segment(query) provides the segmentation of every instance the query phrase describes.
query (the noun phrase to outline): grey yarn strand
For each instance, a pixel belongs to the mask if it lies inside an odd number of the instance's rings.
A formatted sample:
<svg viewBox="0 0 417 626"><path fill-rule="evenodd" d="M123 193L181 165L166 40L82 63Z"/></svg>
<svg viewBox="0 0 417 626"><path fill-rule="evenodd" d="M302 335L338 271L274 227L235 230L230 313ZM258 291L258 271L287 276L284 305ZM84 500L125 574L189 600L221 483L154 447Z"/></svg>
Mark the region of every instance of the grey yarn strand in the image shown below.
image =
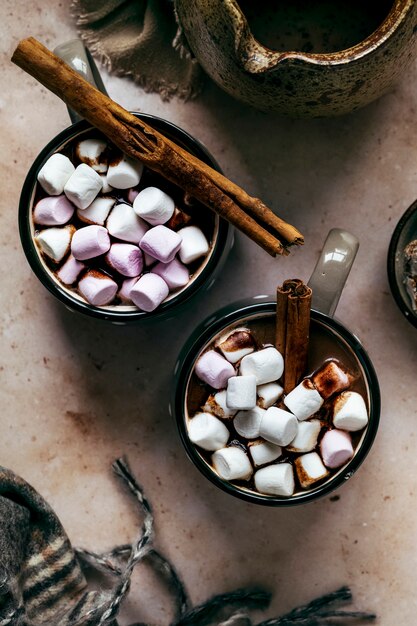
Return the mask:
<svg viewBox="0 0 417 626"><path fill-rule="evenodd" d="M232 592L217 595L204 603L192 609L181 619L170 626L207 626L213 623L220 625L224 619L230 618L231 614L238 609L241 611L244 609L251 610L264 610L269 605L271 597L270 593L260 589L239 589ZM214 622L215 618L218 621Z"/></svg>
<svg viewBox="0 0 417 626"><path fill-rule="evenodd" d="M144 520L142 526L142 533L136 542L132 547L130 556L125 569L116 588L113 599L109 606L102 615L97 626L104 626L115 618L119 610L121 602L129 591L132 573L136 565L141 561L151 548L151 542L153 538L153 515L151 507L142 490L135 480L130 471L127 464L124 460L120 459L113 464L114 472L125 481L131 491L137 499L144 514Z"/></svg>
<svg viewBox="0 0 417 626"><path fill-rule="evenodd" d="M189 599L182 582L177 572L171 563L159 552L155 548L151 548L144 558L144 560L149 560L151 565L157 570L165 581L168 587L172 589L175 605L176 603L176 620L180 619L189 610L190 606ZM127 558L131 552L131 544L123 544L106 553L99 554L83 549L77 549L76 552L81 561L93 568L114 576L121 576L123 571L123 567L117 564L117 561Z"/></svg>
<svg viewBox="0 0 417 626"><path fill-rule="evenodd" d="M345 586L337 590L312 601L306 605L294 609L289 613L279 618L271 619L262 622L257 626L330 626L335 623L335 618L339 624L355 621L371 622L376 620L376 615L372 613L361 612L357 611L342 611L331 607L353 601L351 590ZM343 622L339 621L343 618Z"/></svg>
<svg viewBox="0 0 417 626"><path fill-rule="evenodd" d="M106 553L99 554L86 550L78 550L77 554L81 561L118 579L111 601L101 615L89 623L89 626L117 626L116 618L123 600L129 591L131 576L137 564L147 559L173 589L176 605L176 616L170 626L253 626L247 612L251 610L265 610L270 602L271 594L261 589L239 589L232 592L218 595L196 607L191 608L186 590L175 569L167 559L153 548L152 543L154 534L152 509L141 488L130 471L126 461L119 459L113 464L114 471L126 484L138 502L140 511L144 516L140 537L133 545L123 544ZM331 626L331 625L374 621L377 617L372 613L339 610L340 605L352 601L352 595L349 587L343 587L338 590L314 600L307 604L292 610L286 615L260 622L257 626ZM137 622L130 626L153 626Z"/></svg>
<svg viewBox="0 0 417 626"><path fill-rule="evenodd" d="M109 626L113 622L119 611L121 603L129 591L132 573L137 564L147 559L174 590L176 606L176 619L180 619L189 609L189 600L183 584L175 569L167 559L152 547L154 535L153 525L154 521L151 505L144 495L143 490L132 474L126 461L119 458L112 466L117 476L121 478L139 503L140 512L144 515L141 534L135 544L123 544L106 553L99 554L81 548L76 551L81 561L97 569L119 578L110 604L103 613L96 626ZM124 560L124 567L119 563Z"/></svg>

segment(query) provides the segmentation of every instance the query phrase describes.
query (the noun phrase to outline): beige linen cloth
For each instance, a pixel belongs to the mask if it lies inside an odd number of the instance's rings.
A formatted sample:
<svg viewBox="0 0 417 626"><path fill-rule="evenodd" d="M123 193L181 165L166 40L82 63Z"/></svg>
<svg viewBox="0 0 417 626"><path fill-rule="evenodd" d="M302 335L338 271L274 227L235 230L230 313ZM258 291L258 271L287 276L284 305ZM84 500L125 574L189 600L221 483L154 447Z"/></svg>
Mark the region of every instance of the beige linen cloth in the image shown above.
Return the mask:
<svg viewBox="0 0 417 626"><path fill-rule="evenodd" d="M98 58L108 71L119 76L131 78L147 91L158 92L165 101L175 95L185 100L195 97L202 89L202 71L185 44L175 17L174 1L167 0L72 0L70 7L71 14L74 19L80 35L94 57Z"/></svg>

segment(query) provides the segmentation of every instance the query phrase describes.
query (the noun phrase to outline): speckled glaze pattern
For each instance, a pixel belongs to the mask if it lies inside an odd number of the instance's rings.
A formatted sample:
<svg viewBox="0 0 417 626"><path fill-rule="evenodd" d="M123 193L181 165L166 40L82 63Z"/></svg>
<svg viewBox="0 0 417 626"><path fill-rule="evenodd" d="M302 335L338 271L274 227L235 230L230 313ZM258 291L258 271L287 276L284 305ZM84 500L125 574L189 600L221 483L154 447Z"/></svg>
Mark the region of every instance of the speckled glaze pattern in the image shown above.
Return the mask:
<svg viewBox="0 0 417 626"><path fill-rule="evenodd" d="M325 53L277 52L263 46L253 37L247 21L236 0L176 0L176 8L179 21L190 47L205 70L217 84L234 97L261 110L270 110L294 117L315 117L341 115L362 107L386 92L414 58L416 52L415 33L417 26L417 0L395 0L389 14L380 26L368 37L356 45L340 52Z"/></svg>

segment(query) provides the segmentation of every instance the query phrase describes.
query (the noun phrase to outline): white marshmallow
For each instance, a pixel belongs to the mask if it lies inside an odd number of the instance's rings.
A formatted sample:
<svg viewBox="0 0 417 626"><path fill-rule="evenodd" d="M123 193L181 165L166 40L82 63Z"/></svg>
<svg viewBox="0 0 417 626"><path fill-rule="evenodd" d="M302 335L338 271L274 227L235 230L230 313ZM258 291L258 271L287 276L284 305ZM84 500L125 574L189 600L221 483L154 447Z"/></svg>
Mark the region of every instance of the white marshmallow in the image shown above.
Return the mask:
<svg viewBox="0 0 417 626"><path fill-rule="evenodd" d="M110 163L107 174L107 180L108 184L117 189L127 189L135 186L139 184L143 170L143 164L139 161L123 155L121 160L115 164Z"/></svg>
<svg viewBox="0 0 417 626"><path fill-rule="evenodd" d="M115 203L115 198L104 197L97 197L85 210L77 209L77 217L82 221L89 224L94 224L103 226L111 210Z"/></svg>
<svg viewBox="0 0 417 626"><path fill-rule="evenodd" d="M226 403L229 408L239 410L246 410L253 409L256 405L256 378L252 375L247 376L234 376L228 379L227 384L227 396Z"/></svg>
<svg viewBox="0 0 417 626"><path fill-rule="evenodd" d="M266 440L281 446L286 446L293 440L297 433L298 425L298 421L294 415L282 409L273 406L264 411L260 427L260 436Z"/></svg>
<svg viewBox="0 0 417 626"><path fill-rule="evenodd" d="M232 446L218 450L212 455L212 461L214 468L219 476L224 480L247 480L251 477L253 470L247 454L240 448Z"/></svg>
<svg viewBox="0 0 417 626"><path fill-rule="evenodd" d="M106 154L107 144L105 140L90 138L78 142L75 148L75 155L80 161L87 164L99 173L103 173L107 172L108 166L108 159Z"/></svg>
<svg viewBox="0 0 417 626"><path fill-rule="evenodd" d="M256 380L258 385L278 380L281 377L284 370L284 361L280 352L273 347L268 347L248 355L243 358L240 364L240 371L241 375L248 375L252 374L256 376Z"/></svg>
<svg viewBox="0 0 417 626"><path fill-rule="evenodd" d="M106 194L108 194L112 192L113 191L113 187L110 187L112 186L108 184L106 174L100 174L100 176L102 180L102 188L101 193Z"/></svg>
<svg viewBox="0 0 417 626"><path fill-rule="evenodd" d="M323 403L323 399L313 384L310 379L305 379L290 392L284 399L285 404L294 415L300 420L304 420L310 417L320 409Z"/></svg>
<svg viewBox="0 0 417 626"><path fill-rule="evenodd" d="M257 386L257 394L259 398L259 404L262 408L266 409L276 403L278 399L282 396L284 390L282 386L277 383L272 382Z"/></svg>
<svg viewBox="0 0 417 626"><path fill-rule="evenodd" d="M214 394L209 396L203 408L203 412L204 411L212 413L217 416L224 419L229 419L235 416L236 410L231 409L226 405L227 392L226 390L222 390Z"/></svg>
<svg viewBox="0 0 417 626"><path fill-rule="evenodd" d="M266 441L261 439L249 442L248 445L249 452L251 456L255 466L260 466L273 461L280 457L282 453L281 447Z"/></svg>
<svg viewBox="0 0 417 626"><path fill-rule="evenodd" d="M209 413L197 413L188 423L188 434L191 442L207 451L215 451L225 446L229 438L229 432L224 423Z"/></svg>
<svg viewBox="0 0 417 626"><path fill-rule="evenodd" d="M253 409L245 411L238 412L233 421L234 427L238 434L247 439L255 439L259 437L261 425L265 411L259 407L255 406Z"/></svg>
<svg viewBox="0 0 417 626"><path fill-rule="evenodd" d="M44 190L50 195L59 195L63 193L65 185L75 170L74 166L71 162L69 158L62 154L56 153L51 156L44 164L38 173L37 180Z"/></svg>
<svg viewBox="0 0 417 626"><path fill-rule="evenodd" d="M181 246L179 250L179 254L181 261L185 264L189 264L201 257L205 255L209 252L209 244L202 230L196 226L186 226L178 231L178 233L182 238Z"/></svg>
<svg viewBox="0 0 417 626"><path fill-rule="evenodd" d="M136 215L131 206L125 203L121 203L113 207L107 219L106 227L111 235L117 239L138 245L141 240L149 228L148 224Z"/></svg>
<svg viewBox="0 0 417 626"><path fill-rule="evenodd" d="M139 192L133 203L133 207L137 215L153 226L167 223L174 213L175 205L174 200L167 194L161 190L155 187L148 187Z"/></svg>
<svg viewBox="0 0 417 626"><path fill-rule="evenodd" d="M300 485L305 489L306 489L318 481L326 478L329 474L328 470L325 468L321 459L317 452L308 452L307 454L303 454L295 459L294 463Z"/></svg>
<svg viewBox="0 0 417 626"><path fill-rule="evenodd" d="M254 352L255 348L255 342L249 329L243 328L237 328L223 334L216 340L215 345L222 353L227 360L234 364L250 353Z"/></svg>
<svg viewBox="0 0 417 626"><path fill-rule="evenodd" d="M295 487L293 468L290 463L280 463L257 470L254 475L255 486L258 492L263 494L288 497L293 495Z"/></svg>
<svg viewBox="0 0 417 626"><path fill-rule="evenodd" d="M328 471L323 464L319 455L315 452L309 452L311 453L304 454L298 457L294 461L299 482L304 489L309 487L318 481L323 479L328 476Z"/></svg>
<svg viewBox="0 0 417 626"><path fill-rule="evenodd" d="M304 421L299 423L297 433L295 437L288 446L288 451L303 453L312 451L316 447L318 438L321 428L321 421L314 419L310 421Z"/></svg>
<svg viewBox="0 0 417 626"><path fill-rule="evenodd" d="M365 402L363 398L359 393L352 391L345 391L335 398L333 412L333 423L336 428L353 432L363 429L368 424L368 414Z"/></svg>
<svg viewBox="0 0 417 626"><path fill-rule="evenodd" d="M59 263L69 251L72 237L75 231L74 227L70 225L62 228L49 228L41 231L35 238L36 243L40 247L41 251L54 261Z"/></svg>
<svg viewBox="0 0 417 626"><path fill-rule="evenodd" d="M320 395L325 399L329 398L333 394L338 393L350 387L351 377L347 371L335 359L330 359L323 364L315 373L311 378Z"/></svg>
<svg viewBox="0 0 417 626"><path fill-rule="evenodd" d="M68 258L65 262L61 267L57 273L58 278L66 285L73 285L76 281L78 277L81 272L86 266L85 264L75 259L73 255L70 254Z"/></svg>
<svg viewBox="0 0 417 626"><path fill-rule="evenodd" d="M84 209L88 207L96 197L101 190L103 184L100 175L96 172L88 165L84 163L81 163L67 181L64 187L64 193L75 206L80 209Z"/></svg>

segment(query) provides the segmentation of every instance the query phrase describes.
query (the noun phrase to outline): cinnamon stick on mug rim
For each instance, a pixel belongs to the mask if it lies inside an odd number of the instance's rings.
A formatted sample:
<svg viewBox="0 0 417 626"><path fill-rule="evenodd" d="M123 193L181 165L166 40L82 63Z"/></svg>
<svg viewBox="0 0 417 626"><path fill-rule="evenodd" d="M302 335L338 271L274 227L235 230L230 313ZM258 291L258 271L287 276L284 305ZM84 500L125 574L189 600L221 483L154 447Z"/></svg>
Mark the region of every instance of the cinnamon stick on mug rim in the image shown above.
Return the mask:
<svg viewBox="0 0 417 626"><path fill-rule="evenodd" d="M284 391L287 395L300 381L306 374L308 354L312 289L299 279L285 280L282 286L277 288L276 333L275 345L284 357Z"/></svg>
<svg viewBox="0 0 417 626"><path fill-rule="evenodd" d="M33 37L20 41L12 57L14 63L30 74L105 135L128 156L142 161L146 166L162 175L235 226L273 256L287 254L290 246L304 244L303 236L297 229L279 218L257 198L253 198L237 185L198 159L129 112L94 87Z"/></svg>

